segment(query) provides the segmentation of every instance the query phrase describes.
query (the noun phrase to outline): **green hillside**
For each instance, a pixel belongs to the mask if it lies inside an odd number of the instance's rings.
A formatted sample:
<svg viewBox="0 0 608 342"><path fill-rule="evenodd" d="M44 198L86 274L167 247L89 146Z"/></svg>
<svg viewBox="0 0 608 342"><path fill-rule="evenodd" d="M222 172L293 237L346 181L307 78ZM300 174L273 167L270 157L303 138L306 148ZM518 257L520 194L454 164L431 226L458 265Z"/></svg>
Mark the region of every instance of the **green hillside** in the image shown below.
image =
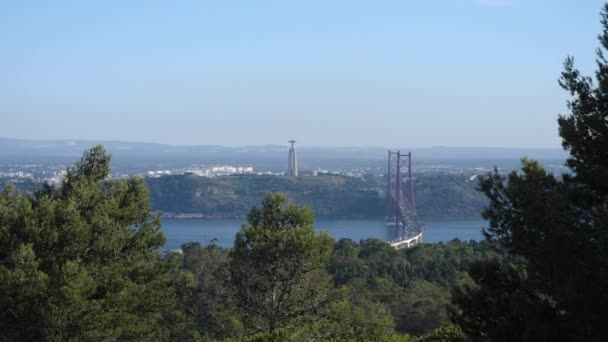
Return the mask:
<svg viewBox="0 0 608 342"><path fill-rule="evenodd" d="M351 218L380 216L383 212L383 203L379 199L378 192L373 185L359 178L340 176L313 176L290 177L242 175L207 178L189 174L145 179L150 192L151 205L154 210L160 210L167 214L199 214L205 217L243 217L251 207L259 203L267 192L283 192L295 203L312 207L317 216Z"/></svg>
<svg viewBox="0 0 608 342"><path fill-rule="evenodd" d="M450 218L468 218L472 217L479 218L484 208L487 204L487 200L481 192L477 191L478 180L468 181L467 176L455 175L424 175L416 178L414 184L416 205L418 214L422 217L430 217L437 218L441 217Z"/></svg>
<svg viewBox="0 0 608 342"><path fill-rule="evenodd" d="M145 179L150 192L151 203L153 210L159 210L170 216L194 216L216 218L243 217L251 207L259 203L267 192L285 192L291 201L297 204L311 206L318 217L352 218L379 217L385 215L385 200L381 196L379 191L382 187L370 180L344 176L309 176L291 177L239 175L209 178L188 174ZM477 182L466 182L466 177L441 175L443 176L418 176L415 182L415 188L418 214L423 217L479 217L486 202L482 194L475 190Z"/></svg>

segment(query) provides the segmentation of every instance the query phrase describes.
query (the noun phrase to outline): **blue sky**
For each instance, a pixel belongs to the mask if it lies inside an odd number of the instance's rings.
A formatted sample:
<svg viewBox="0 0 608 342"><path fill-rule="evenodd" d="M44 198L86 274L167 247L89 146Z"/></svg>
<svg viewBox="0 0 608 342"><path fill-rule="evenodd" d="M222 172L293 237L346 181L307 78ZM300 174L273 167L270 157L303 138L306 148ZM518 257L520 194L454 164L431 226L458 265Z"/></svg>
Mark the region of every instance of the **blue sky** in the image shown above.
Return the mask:
<svg viewBox="0 0 608 342"><path fill-rule="evenodd" d="M566 55L573 55L579 68L590 75L594 69L594 51L598 45L600 1L562 0L499 0L359 1L355 0L261 1L0 1L0 137L56 139L126 140L180 144L252 145L283 144L292 137L307 146L437 146L560 147L556 123L557 113L566 113L567 94L556 84Z"/></svg>

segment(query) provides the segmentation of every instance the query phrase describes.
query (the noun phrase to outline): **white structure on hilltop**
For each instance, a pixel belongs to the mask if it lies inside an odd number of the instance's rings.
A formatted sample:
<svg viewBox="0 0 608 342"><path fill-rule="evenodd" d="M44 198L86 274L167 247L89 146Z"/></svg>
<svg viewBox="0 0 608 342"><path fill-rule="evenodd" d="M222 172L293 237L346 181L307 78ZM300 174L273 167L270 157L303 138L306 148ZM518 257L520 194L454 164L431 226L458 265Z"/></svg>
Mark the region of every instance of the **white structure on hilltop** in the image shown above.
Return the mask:
<svg viewBox="0 0 608 342"><path fill-rule="evenodd" d="M297 153L294 145L296 141L295 140L291 140L288 142L292 145L291 146L289 150L288 165L288 173L286 173L290 176L298 176L298 170Z"/></svg>
<svg viewBox="0 0 608 342"><path fill-rule="evenodd" d="M220 165L204 168L199 167L195 168L187 169L186 172L189 173L204 177L211 177L232 175L241 174L253 174L253 167L248 166L242 167L243 166Z"/></svg>

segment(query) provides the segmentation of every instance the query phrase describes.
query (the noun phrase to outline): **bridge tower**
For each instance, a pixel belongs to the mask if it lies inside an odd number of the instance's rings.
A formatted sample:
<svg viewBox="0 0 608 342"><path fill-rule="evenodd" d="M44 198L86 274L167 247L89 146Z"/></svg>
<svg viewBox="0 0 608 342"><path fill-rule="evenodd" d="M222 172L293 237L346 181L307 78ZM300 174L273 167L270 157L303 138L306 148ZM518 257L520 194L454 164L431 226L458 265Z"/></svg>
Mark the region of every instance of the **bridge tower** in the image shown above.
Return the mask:
<svg viewBox="0 0 608 342"><path fill-rule="evenodd" d="M412 174L412 153L402 154L399 150L395 151L388 150L387 180L386 201L386 224L395 228L394 241L402 241L415 238L417 243L422 241L423 225L418 219L416 211Z"/></svg>

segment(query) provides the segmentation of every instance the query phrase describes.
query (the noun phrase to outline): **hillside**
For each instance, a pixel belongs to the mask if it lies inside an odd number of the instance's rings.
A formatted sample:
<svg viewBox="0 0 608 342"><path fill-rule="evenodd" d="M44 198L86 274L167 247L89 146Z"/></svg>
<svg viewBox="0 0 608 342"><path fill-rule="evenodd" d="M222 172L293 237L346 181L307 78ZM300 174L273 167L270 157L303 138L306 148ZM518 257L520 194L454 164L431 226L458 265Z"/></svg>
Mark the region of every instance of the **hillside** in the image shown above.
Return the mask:
<svg viewBox="0 0 608 342"><path fill-rule="evenodd" d="M487 200L483 194L476 190L478 184L478 180L468 181L467 176L455 175L424 175L416 178L414 183L416 206L418 214L422 217L444 218L479 218L483 210L487 203Z"/></svg>
<svg viewBox="0 0 608 342"><path fill-rule="evenodd" d="M244 216L253 205L258 205L267 192L282 192L287 194L289 199L295 203L312 207L317 216L348 218L370 217L382 215L383 207L376 189L364 180L358 178L339 176L297 177L260 176L240 175L210 178L202 177L190 174L146 179L150 194L151 205L154 210L160 210L169 215L194 214L198 216L219 218Z"/></svg>
<svg viewBox="0 0 608 342"><path fill-rule="evenodd" d="M311 206L319 217L349 218L380 217L385 214L385 201L379 193L380 187L371 181L346 176L288 177L243 175L209 178L187 174L145 179L150 192L151 206L169 216L187 217L191 216L215 218L243 217L253 205L258 205L267 192L285 192L290 200L297 204ZM486 202L482 194L475 190L477 182L467 182L464 176L421 176L416 178L415 187L418 214L423 217L479 217Z"/></svg>

